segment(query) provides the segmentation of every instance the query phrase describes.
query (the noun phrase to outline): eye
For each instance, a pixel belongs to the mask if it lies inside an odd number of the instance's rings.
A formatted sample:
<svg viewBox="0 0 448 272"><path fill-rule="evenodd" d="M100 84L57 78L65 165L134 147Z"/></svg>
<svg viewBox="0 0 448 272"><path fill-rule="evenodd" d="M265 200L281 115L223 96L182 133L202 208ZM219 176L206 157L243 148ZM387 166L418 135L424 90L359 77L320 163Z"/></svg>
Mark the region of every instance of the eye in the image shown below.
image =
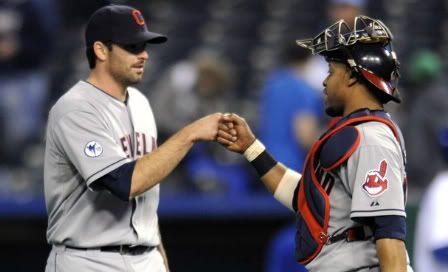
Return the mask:
<svg viewBox="0 0 448 272"><path fill-rule="evenodd" d="M141 43L131 44L121 45L122 48L130 53L134 54L138 54L144 51L146 47L146 42Z"/></svg>

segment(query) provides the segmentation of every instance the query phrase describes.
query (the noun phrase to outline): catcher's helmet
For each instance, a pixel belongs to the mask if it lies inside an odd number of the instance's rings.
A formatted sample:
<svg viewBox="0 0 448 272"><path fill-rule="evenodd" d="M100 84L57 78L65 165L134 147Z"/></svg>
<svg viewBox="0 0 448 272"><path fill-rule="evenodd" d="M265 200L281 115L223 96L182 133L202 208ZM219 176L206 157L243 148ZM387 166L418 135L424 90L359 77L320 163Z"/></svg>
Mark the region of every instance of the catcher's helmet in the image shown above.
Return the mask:
<svg viewBox="0 0 448 272"><path fill-rule="evenodd" d="M311 50L313 54L319 54L325 57L327 61L335 61L342 62L348 65L356 75L362 78L375 87L374 89L380 91L381 97L385 97L387 101L392 100L399 103L401 101L399 93L396 87L399 76L399 63L395 52L392 47L392 35L387 27L379 20L373 19L366 16L356 16L353 30L342 20L339 21L325 29L313 39L300 40L296 41L298 45Z"/></svg>

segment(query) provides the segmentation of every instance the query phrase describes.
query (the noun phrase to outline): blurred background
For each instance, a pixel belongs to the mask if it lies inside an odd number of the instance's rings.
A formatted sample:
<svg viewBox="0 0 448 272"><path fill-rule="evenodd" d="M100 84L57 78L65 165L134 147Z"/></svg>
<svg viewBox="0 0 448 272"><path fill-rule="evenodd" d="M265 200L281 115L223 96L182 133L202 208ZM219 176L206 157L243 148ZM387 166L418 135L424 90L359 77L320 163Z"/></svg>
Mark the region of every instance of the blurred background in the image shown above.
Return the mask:
<svg viewBox="0 0 448 272"><path fill-rule="evenodd" d="M382 19L395 35L395 48L401 63L400 91L404 100L400 106L386 105L403 130L408 152L408 233L407 248L414 264L414 243L420 203L428 199L432 180L447 168L445 159L448 134L443 132L448 125L448 86L444 81L448 58L448 0L313 0L153 0L149 1L117 0L111 2L131 5L141 10L149 24L150 30L166 34L170 38L166 44L148 47L150 58L143 81L137 87L149 97L159 129L158 145L184 125L206 114L217 111L236 112L244 117L278 160L299 171L308 147L325 128L328 121L323 114L321 102L322 81L327 72L327 64L294 46L295 39L311 37L337 18L344 18L349 21L359 13ZM43 271L49 249L45 238L46 214L43 196L42 166L45 123L49 109L59 97L80 79L85 79L89 71L83 42L84 26L93 11L111 1L91 0L0 0L0 208L0 271ZM161 200L159 210L161 229L172 271L304 271L292 262L294 215L280 205L268 194L247 162L213 143L197 144L177 169L161 186ZM429 219L425 219L424 233L431 232Z"/></svg>

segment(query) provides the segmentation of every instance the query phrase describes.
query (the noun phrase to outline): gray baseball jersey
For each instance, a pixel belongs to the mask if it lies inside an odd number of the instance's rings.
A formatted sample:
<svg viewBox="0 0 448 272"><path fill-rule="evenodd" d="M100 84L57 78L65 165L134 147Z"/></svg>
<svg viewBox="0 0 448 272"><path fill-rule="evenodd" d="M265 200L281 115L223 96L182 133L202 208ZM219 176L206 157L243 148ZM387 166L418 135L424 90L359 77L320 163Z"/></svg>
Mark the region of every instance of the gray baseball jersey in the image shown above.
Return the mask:
<svg viewBox="0 0 448 272"><path fill-rule="evenodd" d="M47 239L50 244L87 248L114 245L158 245L160 241L158 230L158 218L156 212L159 200L159 185L126 203L106 190L95 189L95 180L122 165L140 157L156 148L157 131L152 111L148 101L137 89L129 87L127 102L123 103L85 81L80 81L57 101L50 111L47 128L44 173L44 185L48 219Z"/></svg>
<svg viewBox="0 0 448 272"><path fill-rule="evenodd" d="M330 197L330 216L328 230L329 236L339 234L349 228L361 225L352 219L359 217L368 217L388 215L406 216L405 209L405 193L404 184L406 180L406 176L403 157L401 148L392 131L387 125L377 122L367 122L356 126L360 134L360 143L357 149L346 162L337 169L323 174L320 180ZM343 240L324 246L320 254L306 267L311 271L379 271L377 253L375 243L373 239L363 241L347 242ZM408 271L412 271L409 266Z"/></svg>

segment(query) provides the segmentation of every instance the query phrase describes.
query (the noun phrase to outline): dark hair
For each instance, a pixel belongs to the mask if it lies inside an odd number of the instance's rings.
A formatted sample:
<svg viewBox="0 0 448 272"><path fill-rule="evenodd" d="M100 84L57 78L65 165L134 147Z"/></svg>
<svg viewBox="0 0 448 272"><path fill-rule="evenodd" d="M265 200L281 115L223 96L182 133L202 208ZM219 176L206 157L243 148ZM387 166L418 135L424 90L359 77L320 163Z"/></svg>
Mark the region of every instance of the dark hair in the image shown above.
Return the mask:
<svg viewBox="0 0 448 272"><path fill-rule="evenodd" d="M93 48L93 44L86 49L86 54L88 62L90 69L93 69L96 65L96 55ZM109 50L110 52L112 49L112 42L108 41L102 41L102 43L104 43Z"/></svg>
<svg viewBox="0 0 448 272"><path fill-rule="evenodd" d="M382 91L379 89L375 87L370 84L369 83L368 88L369 90L376 99L380 101L380 103L384 105L385 104L392 100L391 96L387 95L384 91Z"/></svg>

